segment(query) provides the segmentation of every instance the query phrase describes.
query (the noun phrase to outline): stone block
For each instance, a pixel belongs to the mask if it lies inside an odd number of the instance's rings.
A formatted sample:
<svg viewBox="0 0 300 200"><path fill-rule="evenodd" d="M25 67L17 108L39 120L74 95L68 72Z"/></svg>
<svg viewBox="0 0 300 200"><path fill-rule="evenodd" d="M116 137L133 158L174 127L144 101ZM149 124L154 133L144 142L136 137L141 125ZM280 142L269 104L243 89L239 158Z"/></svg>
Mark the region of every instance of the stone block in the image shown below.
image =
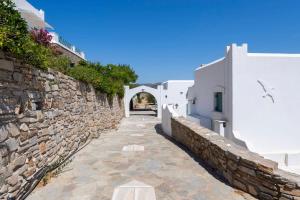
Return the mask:
<svg viewBox="0 0 300 200"><path fill-rule="evenodd" d="M10 176L12 177L7 178L7 183L11 186L15 186L18 182L18 176L14 175Z"/></svg>
<svg viewBox="0 0 300 200"><path fill-rule="evenodd" d="M59 89L58 85L52 85L51 88L52 91L58 91Z"/></svg>
<svg viewBox="0 0 300 200"><path fill-rule="evenodd" d="M248 192L252 195L256 197L258 194L256 187L251 185L248 185Z"/></svg>
<svg viewBox="0 0 300 200"><path fill-rule="evenodd" d="M290 189L292 190L288 189L285 189L281 190L282 193L293 196L298 197L300 198L300 189Z"/></svg>
<svg viewBox="0 0 300 200"><path fill-rule="evenodd" d="M238 165L238 170L240 170L240 171L245 173L254 177L256 176L255 170L249 168L241 165L239 167Z"/></svg>
<svg viewBox="0 0 300 200"><path fill-rule="evenodd" d="M229 159L233 160L234 162L238 162L239 161L241 157L238 155L237 155L234 153L230 151L226 151L225 154L225 156Z"/></svg>
<svg viewBox="0 0 300 200"><path fill-rule="evenodd" d="M237 188L242 190L243 191L247 191L247 189L246 185L238 180L234 179L233 182L233 186Z"/></svg>
<svg viewBox="0 0 300 200"><path fill-rule="evenodd" d="M38 122L37 118L28 117L24 117L19 120L21 123L33 123Z"/></svg>
<svg viewBox="0 0 300 200"><path fill-rule="evenodd" d="M14 71L14 66L12 61L4 60L5 59L0 59L0 70L13 71Z"/></svg>
<svg viewBox="0 0 300 200"><path fill-rule="evenodd" d="M6 140L6 142L5 142L10 152L16 151L17 150L19 145L16 139L12 138L8 138L10 139Z"/></svg>
<svg viewBox="0 0 300 200"><path fill-rule="evenodd" d="M13 186L8 187L8 191L10 194L14 194L17 195L17 190L20 189L21 183L19 182L17 182L17 184Z"/></svg>
<svg viewBox="0 0 300 200"><path fill-rule="evenodd" d="M273 200L273 197L269 194L263 193L265 192L260 192L259 195L259 199L268 200Z"/></svg>
<svg viewBox="0 0 300 200"><path fill-rule="evenodd" d="M16 158L13 163L13 170L15 170L21 167L25 164L26 160L26 156L24 155L21 156Z"/></svg>
<svg viewBox="0 0 300 200"><path fill-rule="evenodd" d="M46 81L44 87L46 92L52 91L51 90L51 88L49 84L49 81Z"/></svg>
<svg viewBox="0 0 300 200"><path fill-rule="evenodd" d="M3 167L0 169L0 173L3 178L7 178L11 176L12 176L13 172L13 169L11 164L9 164L5 167Z"/></svg>
<svg viewBox="0 0 300 200"><path fill-rule="evenodd" d="M275 184L273 188L274 189L271 189L260 184L257 184L258 189L263 192L267 194L269 194L273 196L277 196L278 194L277 187L276 189Z"/></svg>
<svg viewBox="0 0 300 200"><path fill-rule="evenodd" d="M39 149L41 154L45 154L47 149L46 144L47 143L43 142L39 144Z"/></svg>
<svg viewBox="0 0 300 200"><path fill-rule="evenodd" d="M49 73L47 78L50 80L54 80L55 77L51 74Z"/></svg>
<svg viewBox="0 0 300 200"><path fill-rule="evenodd" d="M18 175L22 175L28 168L28 165L26 164L24 165L14 172L14 174Z"/></svg>
<svg viewBox="0 0 300 200"><path fill-rule="evenodd" d="M1 189L0 190L0 194L4 194L8 192L8 185L2 185Z"/></svg>
<svg viewBox="0 0 300 200"><path fill-rule="evenodd" d="M2 127L1 125L0 132L0 142L1 142L5 141L8 137L8 132L5 125L3 125Z"/></svg>
<svg viewBox="0 0 300 200"><path fill-rule="evenodd" d="M22 146L26 145L28 142L27 140L29 136L28 132L23 132L23 130L20 134L20 137L19 138L21 143L19 144Z"/></svg>
<svg viewBox="0 0 300 200"><path fill-rule="evenodd" d="M6 157L8 154L8 150L5 146L1 146L3 147L0 147L0 157Z"/></svg>
<svg viewBox="0 0 300 200"><path fill-rule="evenodd" d="M44 119L44 115L42 111L36 111L36 117L38 121L42 121Z"/></svg>
<svg viewBox="0 0 300 200"><path fill-rule="evenodd" d="M297 200L297 198L298 197L293 197L293 196L282 193L281 194L279 200ZM300 198L298 198L298 200L300 200Z"/></svg>
<svg viewBox="0 0 300 200"><path fill-rule="evenodd" d="M7 125L7 129L10 134L10 136L15 137L19 136L20 134L20 132L16 125L12 123L10 123Z"/></svg>
<svg viewBox="0 0 300 200"><path fill-rule="evenodd" d="M20 130L25 132L28 131L29 131L29 127L24 123L22 123L20 127Z"/></svg>
<svg viewBox="0 0 300 200"><path fill-rule="evenodd" d="M13 75L13 80L19 82L21 82L23 79L23 75L22 74L18 72L14 72Z"/></svg>
<svg viewBox="0 0 300 200"><path fill-rule="evenodd" d="M32 100L34 100L34 102L39 101L41 98L41 96L38 92L34 91L27 91L28 98Z"/></svg>
<svg viewBox="0 0 300 200"><path fill-rule="evenodd" d="M227 165L227 166L231 171L235 171L238 167L238 165L235 161L231 160L228 160Z"/></svg>
<svg viewBox="0 0 300 200"><path fill-rule="evenodd" d="M32 146L36 144L37 144L38 137L36 136L33 137L29 139L29 144Z"/></svg>
<svg viewBox="0 0 300 200"><path fill-rule="evenodd" d="M8 156L2 156L4 157L0 157L0 167L3 166L4 166L8 165L10 160ZM1 186L1 182L0 180L0 184Z"/></svg>

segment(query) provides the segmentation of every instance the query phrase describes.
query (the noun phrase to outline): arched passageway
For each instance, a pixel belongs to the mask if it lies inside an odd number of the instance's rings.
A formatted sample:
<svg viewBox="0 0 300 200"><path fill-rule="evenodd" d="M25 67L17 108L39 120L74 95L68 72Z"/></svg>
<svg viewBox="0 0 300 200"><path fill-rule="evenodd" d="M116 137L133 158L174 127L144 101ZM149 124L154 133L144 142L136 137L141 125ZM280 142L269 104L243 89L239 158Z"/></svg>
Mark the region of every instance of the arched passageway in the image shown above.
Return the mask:
<svg viewBox="0 0 300 200"><path fill-rule="evenodd" d="M155 88L150 87L142 85L138 87L132 88L130 90L129 86L125 86L124 106L125 108L125 116L128 117L139 109L142 111L144 105L144 111L150 111L159 118L161 118L161 87L160 85ZM149 98L153 98L148 101L151 101L155 103L148 102L150 103L142 102L140 97L137 97L141 94L145 94L143 99ZM135 107L134 108L135 105L135 101L137 101L136 105L139 105Z"/></svg>
<svg viewBox="0 0 300 200"><path fill-rule="evenodd" d="M134 95L130 101L129 108L130 112L128 113L131 115L146 115L157 116L157 101L153 95L149 93L145 92L139 92L141 93L137 93L135 96Z"/></svg>

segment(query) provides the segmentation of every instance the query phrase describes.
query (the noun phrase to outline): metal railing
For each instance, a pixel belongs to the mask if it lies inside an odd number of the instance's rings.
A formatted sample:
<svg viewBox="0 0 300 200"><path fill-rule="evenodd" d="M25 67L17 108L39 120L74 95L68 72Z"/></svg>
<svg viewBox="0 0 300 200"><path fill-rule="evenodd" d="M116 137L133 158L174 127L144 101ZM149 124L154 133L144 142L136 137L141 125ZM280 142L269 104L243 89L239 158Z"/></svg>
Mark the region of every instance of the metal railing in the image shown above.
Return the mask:
<svg viewBox="0 0 300 200"><path fill-rule="evenodd" d="M49 33L51 34L53 38L52 37L52 42L56 43L64 47L65 48L66 48L70 51L83 58L84 59L85 59L85 55L84 52L83 52L78 48L73 45L62 37L56 33L54 32Z"/></svg>

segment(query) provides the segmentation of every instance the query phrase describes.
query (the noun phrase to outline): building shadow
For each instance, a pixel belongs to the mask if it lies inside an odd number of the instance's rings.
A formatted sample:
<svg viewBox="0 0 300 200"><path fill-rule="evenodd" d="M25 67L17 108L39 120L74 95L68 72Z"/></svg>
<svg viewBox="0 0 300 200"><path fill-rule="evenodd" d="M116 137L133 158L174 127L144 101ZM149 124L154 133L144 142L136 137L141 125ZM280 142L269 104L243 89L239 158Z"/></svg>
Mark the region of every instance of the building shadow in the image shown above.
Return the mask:
<svg viewBox="0 0 300 200"><path fill-rule="evenodd" d="M156 124L155 127L156 133L160 135L171 142L187 154L210 174L215 178L221 182L229 186L230 186L229 182L215 169L209 166L207 163L192 152L184 145L173 138L167 135L163 132L162 126L159 122L159 124Z"/></svg>

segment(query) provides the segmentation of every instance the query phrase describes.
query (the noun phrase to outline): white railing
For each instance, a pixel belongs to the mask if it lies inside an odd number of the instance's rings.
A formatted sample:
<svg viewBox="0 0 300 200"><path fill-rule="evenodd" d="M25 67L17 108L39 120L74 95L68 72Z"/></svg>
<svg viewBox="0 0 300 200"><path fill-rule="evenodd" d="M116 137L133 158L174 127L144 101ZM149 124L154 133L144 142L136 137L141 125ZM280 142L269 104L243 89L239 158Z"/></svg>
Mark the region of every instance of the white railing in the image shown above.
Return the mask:
<svg viewBox="0 0 300 200"><path fill-rule="evenodd" d="M83 59L85 59L85 55L84 52L81 51L73 45L60 36L56 33L54 32L50 32L51 36L52 34L52 39L51 43L53 43L57 44L66 49L74 54L75 54Z"/></svg>

